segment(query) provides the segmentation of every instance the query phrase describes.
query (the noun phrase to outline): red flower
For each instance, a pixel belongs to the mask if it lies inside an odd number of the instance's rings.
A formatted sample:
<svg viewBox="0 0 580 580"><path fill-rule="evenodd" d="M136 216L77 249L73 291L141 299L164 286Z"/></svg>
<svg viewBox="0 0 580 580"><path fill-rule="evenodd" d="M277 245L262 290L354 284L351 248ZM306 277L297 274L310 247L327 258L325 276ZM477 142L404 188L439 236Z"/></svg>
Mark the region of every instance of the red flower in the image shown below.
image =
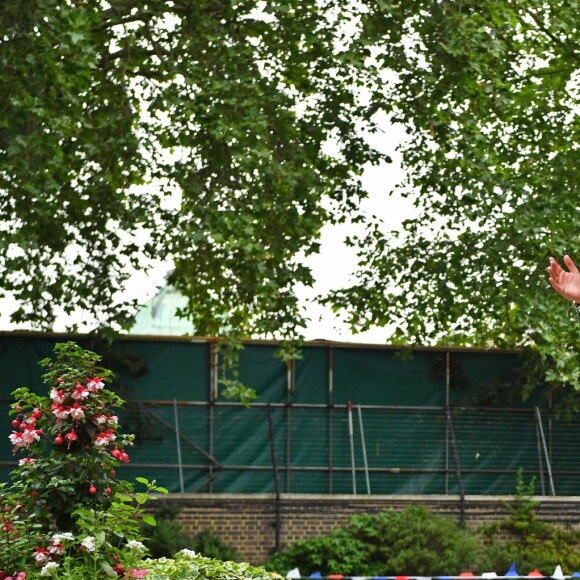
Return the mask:
<svg viewBox="0 0 580 580"><path fill-rule="evenodd" d="M71 443L72 443L78 440L78 436L74 430L75 429L71 429L71 430L66 436L67 441L68 439L68 446L66 447L70 448Z"/></svg>

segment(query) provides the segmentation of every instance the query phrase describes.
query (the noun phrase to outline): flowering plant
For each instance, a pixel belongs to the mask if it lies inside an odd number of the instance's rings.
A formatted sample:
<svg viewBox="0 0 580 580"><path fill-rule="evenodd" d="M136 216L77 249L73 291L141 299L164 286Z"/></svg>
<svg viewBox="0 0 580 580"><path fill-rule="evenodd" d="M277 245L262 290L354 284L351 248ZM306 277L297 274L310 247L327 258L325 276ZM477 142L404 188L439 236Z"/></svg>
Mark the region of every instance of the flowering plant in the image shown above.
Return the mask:
<svg viewBox="0 0 580 580"><path fill-rule="evenodd" d="M13 482L11 486L0 486L0 579L25 573L49 577L68 569L67 578L73 578L71 570L91 572L93 577L110 576L136 577L143 572L131 567L142 558L146 551L139 534L140 519L154 525L152 516L144 515L142 507L151 492L168 492L143 478L136 479L147 487L145 491L133 495L134 487L131 483L115 478L118 465L130 461L127 449L133 444L133 436L120 433L116 411L124 402L104 385L111 379L111 372L98 366L99 356L70 342L55 346L56 360L46 359L39 363L49 371L42 378L49 388L49 397L39 396L25 388L16 389L13 394L16 400L11 409L13 431L9 437L15 454L23 454L18 466L11 474Z"/></svg>

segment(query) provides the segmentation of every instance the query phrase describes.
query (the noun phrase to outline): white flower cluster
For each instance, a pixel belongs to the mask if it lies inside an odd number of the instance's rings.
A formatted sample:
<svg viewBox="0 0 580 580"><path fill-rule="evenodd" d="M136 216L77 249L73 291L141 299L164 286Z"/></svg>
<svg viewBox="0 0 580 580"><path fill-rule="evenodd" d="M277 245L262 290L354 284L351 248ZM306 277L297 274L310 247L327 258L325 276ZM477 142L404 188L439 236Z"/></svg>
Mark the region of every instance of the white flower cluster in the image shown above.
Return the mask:
<svg viewBox="0 0 580 580"><path fill-rule="evenodd" d="M51 561L44 565L40 572L40 576L45 577L52 577L56 572L56 570L59 566L59 564Z"/></svg>
<svg viewBox="0 0 580 580"><path fill-rule="evenodd" d="M73 534L69 532L63 532L65 533L54 534L51 539L52 542L57 543L62 543L63 540L74 540L75 538Z"/></svg>
<svg viewBox="0 0 580 580"><path fill-rule="evenodd" d="M84 548L90 552L94 552L96 548L95 539L93 536L88 536L82 540L81 544Z"/></svg>
<svg viewBox="0 0 580 580"><path fill-rule="evenodd" d="M146 549L145 545L141 542L136 540L129 540L127 543L127 547L133 552L139 553L143 553L147 550Z"/></svg>

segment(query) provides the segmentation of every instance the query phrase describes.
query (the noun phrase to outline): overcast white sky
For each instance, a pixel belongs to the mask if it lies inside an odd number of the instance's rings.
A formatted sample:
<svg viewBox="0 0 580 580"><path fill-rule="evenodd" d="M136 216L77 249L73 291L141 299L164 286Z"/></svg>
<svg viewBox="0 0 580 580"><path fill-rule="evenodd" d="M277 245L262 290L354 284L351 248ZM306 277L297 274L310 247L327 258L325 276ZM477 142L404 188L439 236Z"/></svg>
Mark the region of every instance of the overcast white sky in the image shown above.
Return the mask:
<svg viewBox="0 0 580 580"><path fill-rule="evenodd" d="M387 134L377 135L370 140L374 146L390 155L394 163L368 168L363 175L363 183L370 195L363 205L365 212L382 217L386 230L398 230L402 222L416 214L410 198L389 197L388 192L404 177L399 162L399 156L394 150L401 137L397 130L391 129ZM356 255L355 250L344 245L344 238L353 232L348 226L325 226L322 232L321 253L310 258L309 262L316 278L316 285L312 292L303 294L305 298L346 285L356 267ZM384 343L388 337L388 330L383 328L372 329L363 333L353 335L346 325L339 323L329 308L325 309L319 306L315 306L308 309L312 321L306 333L307 340L318 339L365 343Z"/></svg>

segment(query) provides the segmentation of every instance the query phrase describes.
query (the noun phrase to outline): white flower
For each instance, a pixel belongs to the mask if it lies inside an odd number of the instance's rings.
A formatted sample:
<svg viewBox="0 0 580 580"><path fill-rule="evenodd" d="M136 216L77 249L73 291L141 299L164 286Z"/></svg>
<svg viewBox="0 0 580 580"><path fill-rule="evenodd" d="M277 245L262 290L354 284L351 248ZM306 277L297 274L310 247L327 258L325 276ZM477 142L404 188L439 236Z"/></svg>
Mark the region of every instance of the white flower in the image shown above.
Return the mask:
<svg viewBox="0 0 580 580"><path fill-rule="evenodd" d="M180 554L186 557L188 557L192 558L196 556L196 552L192 550L186 549L182 549L182 550L178 552Z"/></svg>
<svg viewBox="0 0 580 580"><path fill-rule="evenodd" d="M41 569L40 574L40 576L48 577L53 576L56 570L59 566L59 564L55 562L49 562Z"/></svg>
<svg viewBox="0 0 580 580"><path fill-rule="evenodd" d="M141 542L136 540L129 540L127 543L127 547L131 550L137 552L144 552L146 549L145 545Z"/></svg>
<svg viewBox="0 0 580 580"><path fill-rule="evenodd" d="M62 542L62 540L74 540L74 536L72 533L68 532L58 534L54 534L51 539L51 542L57 544Z"/></svg>
<svg viewBox="0 0 580 580"><path fill-rule="evenodd" d="M96 548L95 542L95 538L91 536L87 536L83 541L82 539L81 546L82 546L90 552L94 552Z"/></svg>

